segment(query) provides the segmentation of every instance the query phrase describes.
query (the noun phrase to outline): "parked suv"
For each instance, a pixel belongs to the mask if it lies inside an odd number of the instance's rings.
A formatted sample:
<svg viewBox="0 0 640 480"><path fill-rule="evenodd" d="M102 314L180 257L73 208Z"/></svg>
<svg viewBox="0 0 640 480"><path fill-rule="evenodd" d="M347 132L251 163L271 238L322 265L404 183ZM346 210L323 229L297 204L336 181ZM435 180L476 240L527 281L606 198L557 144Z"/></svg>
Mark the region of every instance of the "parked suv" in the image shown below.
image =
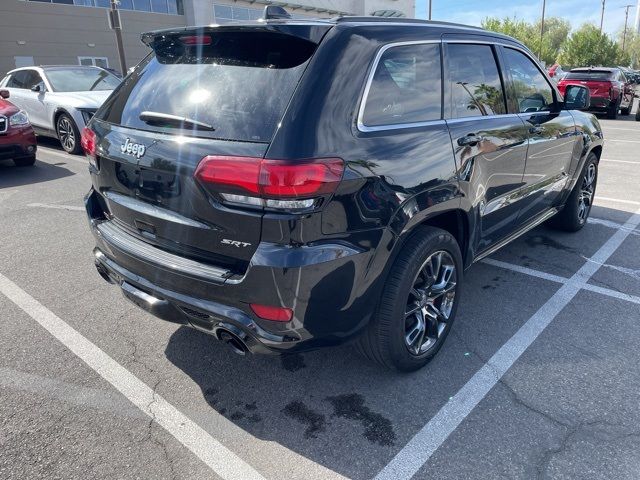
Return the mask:
<svg viewBox="0 0 640 480"><path fill-rule="evenodd" d="M618 68L591 67L572 69L558 84L559 91L563 94L567 85L583 85L588 87L590 91L590 111L606 113L608 118L616 120L619 110L622 115L629 115L633 102L635 87L633 83L625 77L624 73Z"/></svg>
<svg viewBox="0 0 640 480"><path fill-rule="evenodd" d="M569 86L564 100L530 52L514 39L475 28L415 20L348 17L331 20L276 20L220 26L156 31L142 36L154 52L131 73L99 110L82 136L94 185L86 198L86 208L97 245L94 251L98 272L107 280L120 286L125 296L157 317L194 326L230 344L236 352L291 352L354 341L367 356L385 366L404 371L419 369L437 353L451 328L459 304L465 269L545 220L562 229L576 232L584 225L592 205L603 141L600 125L593 116L574 109L588 106L588 88Z"/></svg>

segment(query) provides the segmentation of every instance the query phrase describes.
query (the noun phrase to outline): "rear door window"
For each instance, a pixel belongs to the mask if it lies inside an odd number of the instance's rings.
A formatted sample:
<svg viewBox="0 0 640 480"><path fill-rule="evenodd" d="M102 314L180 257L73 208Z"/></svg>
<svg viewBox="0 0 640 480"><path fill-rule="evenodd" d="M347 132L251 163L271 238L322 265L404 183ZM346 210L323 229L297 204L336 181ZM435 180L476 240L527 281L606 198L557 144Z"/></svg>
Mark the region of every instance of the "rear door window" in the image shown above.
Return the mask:
<svg viewBox="0 0 640 480"><path fill-rule="evenodd" d="M98 113L97 117L111 123L139 129L222 139L261 142L269 142L317 45L305 39L279 33L259 31L249 32L220 32L155 39L152 45L155 53L127 78L116 95L112 96ZM186 120L181 124L175 122L177 118ZM160 121L164 115L166 122Z"/></svg>
<svg viewBox="0 0 640 480"><path fill-rule="evenodd" d="M417 123L440 119L442 105L441 57L439 44L418 44L392 47L386 50L379 59L368 90L361 122L366 126L379 126Z"/></svg>
<svg viewBox="0 0 640 480"><path fill-rule="evenodd" d="M492 47L490 45L449 43L446 50L446 83L448 94L448 118L457 118L503 114L507 113L503 87Z"/></svg>

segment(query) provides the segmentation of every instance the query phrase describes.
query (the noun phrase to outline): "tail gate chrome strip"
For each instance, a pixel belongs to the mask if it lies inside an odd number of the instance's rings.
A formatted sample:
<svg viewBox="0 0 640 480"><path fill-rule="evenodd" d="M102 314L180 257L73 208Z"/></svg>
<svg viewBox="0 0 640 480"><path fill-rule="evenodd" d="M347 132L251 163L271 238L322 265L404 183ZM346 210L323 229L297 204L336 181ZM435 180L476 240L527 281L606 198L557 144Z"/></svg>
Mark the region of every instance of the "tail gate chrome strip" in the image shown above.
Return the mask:
<svg viewBox="0 0 640 480"><path fill-rule="evenodd" d="M201 277L208 280L219 282L224 282L231 272L225 269L209 265L164 251L134 237L109 221L98 223L96 228L105 241L113 247L126 253L169 270L194 276Z"/></svg>

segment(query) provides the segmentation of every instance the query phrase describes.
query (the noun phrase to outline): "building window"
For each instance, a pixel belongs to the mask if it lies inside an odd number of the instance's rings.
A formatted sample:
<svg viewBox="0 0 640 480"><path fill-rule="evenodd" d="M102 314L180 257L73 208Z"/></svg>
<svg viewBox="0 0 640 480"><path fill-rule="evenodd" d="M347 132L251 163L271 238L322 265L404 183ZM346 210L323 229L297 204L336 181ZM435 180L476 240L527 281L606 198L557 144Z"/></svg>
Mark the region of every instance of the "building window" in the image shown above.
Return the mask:
<svg viewBox="0 0 640 480"><path fill-rule="evenodd" d="M16 68L31 66L35 65L33 56L15 56L14 59Z"/></svg>
<svg viewBox="0 0 640 480"><path fill-rule="evenodd" d="M184 15L183 0L120 0L119 8L122 10L132 10L167 14L180 15ZM26 0L31 2L62 4L80 6L110 8L110 0Z"/></svg>
<svg viewBox="0 0 640 480"><path fill-rule="evenodd" d="M109 68L108 59L107 57L97 57L83 56L79 56L78 61L79 65L88 66L95 66L103 68Z"/></svg>

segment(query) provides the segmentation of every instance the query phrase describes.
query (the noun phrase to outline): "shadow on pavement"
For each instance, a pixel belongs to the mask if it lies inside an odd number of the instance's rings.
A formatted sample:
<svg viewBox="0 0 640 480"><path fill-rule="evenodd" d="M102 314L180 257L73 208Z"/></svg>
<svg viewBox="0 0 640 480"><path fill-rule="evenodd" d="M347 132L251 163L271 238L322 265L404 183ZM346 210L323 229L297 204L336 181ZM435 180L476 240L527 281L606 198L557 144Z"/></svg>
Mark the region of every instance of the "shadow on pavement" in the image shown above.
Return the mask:
<svg viewBox="0 0 640 480"><path fill-rule="evenodd" d="M11 160L6 161L0 161L0 188L14 187L51 181L70 176L75 175L72 171L60 166L39 161L36 161L35 166L23 167L16 167Z"/></svg>

